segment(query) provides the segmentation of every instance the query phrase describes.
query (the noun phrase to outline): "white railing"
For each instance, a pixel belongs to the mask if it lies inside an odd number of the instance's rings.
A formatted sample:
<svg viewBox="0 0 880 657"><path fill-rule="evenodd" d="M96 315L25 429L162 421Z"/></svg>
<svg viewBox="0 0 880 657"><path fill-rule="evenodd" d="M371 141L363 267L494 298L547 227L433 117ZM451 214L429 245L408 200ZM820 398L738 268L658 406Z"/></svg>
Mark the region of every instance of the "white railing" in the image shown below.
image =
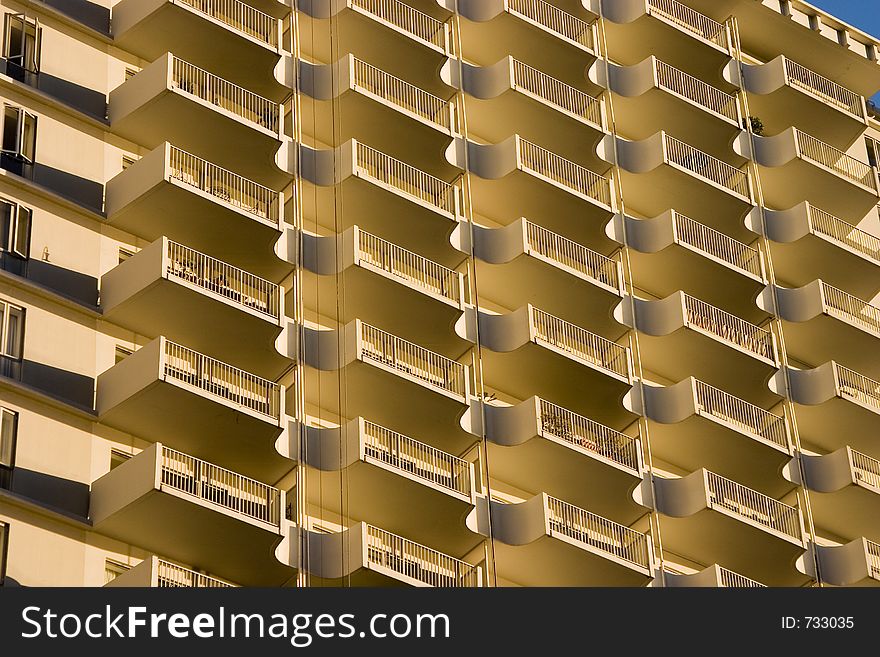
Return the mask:
<svg viewBox="0 0 880 657"><path fill-rule="evenodd" d="M157 580L159 588L236 588L236 586L213 577L185 568L159 558L157 562Z"/></svg>
<svg viewBox="0 0 880 657"><path fill-rule="evenodd" d="M720 566L718 567L719 577L719 586L727 588L766 588L766 585L735 572Z"/></svg>
<svg viewBox="0 0 880 657"><path fill-rule="evenodd" d="M371 525L366 525L366 550L368 563L385 568L433 587L480 587L480 575L478 567Z"/></svg>
<svg viewBox="0 0 880 657"><path fill-rule="evenodd" d="M163 485L174 489L242 515L274 525L278 525L280 518L280 491L273 487L175 450L163 446L161 457L161 481Z"/></svg>
<svg viewBox="0 0 880 657"><path fill-rule="evenodd" d="M605 370L629 379L630 373L629 349L539 309L531 307L532 324L536 339L561 349L577 358L587 361Z"/></svg>
<svg viewBox="0 0 880 657"><path fill-rule="evenodd" d="M422 41L442 49L446 51L448 38L448 25L398 0L348 0L351 6L393 25L401 30Z"/></svg>
<svg viewBox="0 0 880 657"><path fill-rule="evenodd" d="M649 568L650 562L647 535L556 498L547 496L548 519L551 530L558 533L644 568Z"/></svg>
<svg viewBox="0 0 880 657"><path fill-rule="evenodd" d="M170 341L165 341L164 372L165 376L195 387L207 393L274 419L279 419L281 398L281 389L278 384L249 373Z"/></svg>
<svg viewBox="0 0 880 657"><path fill-rule="evenodd" d="M837 83L785 57L785 71L789 84L818 97L825 102L832 104L860 119L864 119L864 106L862 97Z"/></svg>
<svg viewBox="0 0 880 657"><path fill-rule="evenodd" d="M364 421L364 443L366 455L427 481L467 496L471 496L470 464L464 460L409 437L368 421Z"/></svg>
<svg viewBox="0 0 880 657"><path fill-rule="evenodd" d="M683 293L685 314L688 323L742 348L758 356L776 362L773 337L771 332L703 301Z"/></svg>
<svg viewBox="0 0 880 657"><path fill-rule="evenodd" d="M540 429L542 433L553 436L573 445L607 458L636 472L640 471L640 448L638 439L629 436L540 398Z"/></svg>
<svg viewBox="0 0 880 657"><path fill-rule="evenodd" d="M839 318L846 322L857 325L863 329L880 335L880 308L826 283L822 282L822 296L826 312Z"/></svg>
<svg viewBox="0 0 880 657"><path fill-rule="evenodd" d="M217 20L238 31L242 32L273 47L278 46L279 24L277 19L239 0L178 0L183 4Z"/></svg>
<svg viewBox="0 0 880 657"><path fill-rule="evenodd" d="M467 379L465 366L455 361L365 323L361 323L361 352L363 357L412 376L431 385L461 397L465 397L467 393Z"/></svg>
<svg viewBox="0 0 880 657"><path fill-rule="evenodd" d="M457 201L458 187L444 181L362 143L356 141L356 165L363 174L381 183L386 184L409 196L427 203L453 215L457 213L458 205Z"/></svg>
<svg viewBox="0 0 880 657"><path fill-rule="evenodd" d="M279 285L175 242L168 240L167 245L167 274L219 295L237 304L257 311L274 319L280 319L280 301L282 293Z"/></svg>
<svg viewBox="0 0 880 657"><path fill-rule="evenodd" d="M648 6L650 14L659 16L678 27L719 46L726 51L730 51L730 41L726 26L675 0L648 0Z"/></svg>
<svg viewBox="0 0 880 657"><path fill-rule="evenodd" d="M542 176L579 194L597 201L606 206L610 206L611 200L610 181L602 176L587 169L527 140L518 139L520 161L523 168L535 174Z"/></svg>
<svg viewBox="0 0 880 657"><path fill-rule="evenodd" d="M658 85L662 88L684 97L705 108L738 123L737 101L735 97L720 90L660 60L656 60L656 70Z"/></svg>
<svg viewBox="0 0 880 657"><path fill-rule="evenodd" d="M701 381L695 381L697 406L699 411L736 426L747 432L757 435L768 441L787 449L788 443L785 418L774 414Z"/></svg>
<svg viewBox="0 0 880 657"><path fill-rule="evenodd" d="M619 290L621 286L619 271L619 261L602 255L569 239L526 220L526 236L529 249L535 253L580 273L596 281Z"/></svg>
<svg viewBox="0 0 880 657"><path fill-rule="evenodd" d="M877 543L868 539L865 539L866 549L866 556L868 561L869 573L872 578L880 580L880 544Z"/></svg>
<svg viewBox="0 0 880 657"><path fill-rule="evenodd" d="M360 260L389 273L409 283L425 289L457 304L462 301L463 275L458 272L362 230L358 230L358 256Z"/></svg>
<svg viewBox="0 0 880 657"><path fill-rule="evenodd" d="M750 186L747 172L740 170L669 135L665 135L666 157L668 161L721 186L743 197L750 199Z"/></svg>
<svg viewBox="0 0 880 657"><path fill-rule="evenodd" d="M603 106L601 101L576 88L546 74L518 60L512 60L513 82L515 86L563 110L582 118L600 129L603 127Z"/></svg>
<svg viewBox="0 0 880 657"><path fill-rule="evenodd" d="M255 216L273 223L278 223L280 198L277 192L175 147L171 145L169 166L173 178L209 194L215 198Z"/></svg>
<svg viewBox="0 0 880 657"><path fill-rule="evenodd" d="M573 15L568 13L549 3L542 0L508 0L509 12L517 14L540 25L550 32L561 36L590 50L594 49L594 37L592 25Z"/></svg>
<svg viewBox="0 0 880 657"><path fill-rule="evenodd" d="M811 227L814 232L834 240L864 255L876 260L880 260L880 238L836 217L825 211L810 205L809 210L809 218Z"/></svg>
<svg viewBox="0 0 880 657"><path fill-rule="evenodd" d="M843 366L835 363L835 369L841 394L845 396L856 400L864 404L880 409L880 382L879 382Z"/></svg>
<svg viewBox="0 0 880 657"><path fill-rule="evenodd" d="M172 57L172 82L181 90L228 111L246 120L261 126L275 133L279 133L280 111L279 104L265 98L176 57Z"/></svg>
<svg viewBox="0 0 880 657"><path fill-rule="evenodd" d="M451 103L357 58L353 58L353 80L354 84L375 95L442 127L449 129L453 129L453 112Z"/></svg>
<svg viewBox="0 0 880 657"><path fill-rule="evenodd" d="M795 132L798 151L802 157L827 168L839 175L851 181L877 191L877 180L873 168L869 165L856 159L842 151L811 136L795 128Z"/></svg>
<svg viewBox="0 0 880 657"><path fill-rule="evenodd" d="M877 459L855 450L850 450L852 471L856 479L863 484L875 489L880 489L880 460Z"/></svg>
<svg viewBox="0 0 880 657"><path fill-rule="evenodd" d="M707 470L706 474L709 498L712 506L724 508L761 525L791 537L802 540L799 510L796 507L786 504Z"/></svg>
<svg viewBox="0 0 880 657"><path fill-rule="evenodd" d="M759 277L763 276L760 253L758 250L729 236L679 213L675 212L675 235L678 241L706 254L717 258L739 269Z"/></svg>

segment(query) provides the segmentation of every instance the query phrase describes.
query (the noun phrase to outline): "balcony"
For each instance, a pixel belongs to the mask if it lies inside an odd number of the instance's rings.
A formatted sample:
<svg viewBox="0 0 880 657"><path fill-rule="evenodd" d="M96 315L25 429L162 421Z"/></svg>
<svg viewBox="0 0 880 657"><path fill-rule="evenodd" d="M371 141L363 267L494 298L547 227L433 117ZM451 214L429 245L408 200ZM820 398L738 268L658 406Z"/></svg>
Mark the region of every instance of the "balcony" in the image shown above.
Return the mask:
<svg viewBox="0 0 880 657"><path fill-rule="evenodd" d="M656 458L690 471L704 466L721 469L745 484L778 487L767 492L782 494L792 488L780 476L783 467L791 458L787 423L784 417L699 380L689 378L667 387L644 386L644 413L651 422L650 428L652 451Z"/></svg>
<svg viewBox="0 0 880 657"><path fill-rule="evenodd" d="M417 435L423 440L453 454L460 454L474 442L474 436L466 431L461 423L470 402L470 368L456 361L356 319L337 330L307 328L305 335L305 364L312 368L307 373L307 401L319 404L322 409L348 417L363 416L384 426L393 426L402 432ZM339 377L344 377L345 397L339 400ZM425 416L433 419L431 423L424 423Z"/></svg>
<svg viewBox="0 0 880 657"><path fill-rule="evenodd" d="M425 90L349 54L332 65L318 65L300 62L300 71L303 91L314 100L302 104L302 123L320 143L337 145L353 138L361 139L439 176L448 177L453 167L444 161L443 153L449 145L452 136L460 132L459 113L455 103Z"/></svg>
<svg viewBox="0 0 880 657"><path fill-rule="evenodd" d="M309 559L308 569L313 581L357 587L400 586L458 588L484 586L482 568L375 526L359 522L341 532L328 534L308 530L305 537Z"/></svg>
<svg viewBox="0 0 880 657"><path fill-rule="evenodd" d="M461 35L464 59L482 65L493 64L508 55L531 64L541 70L559 76L571 83L583 80L583 70L595 60L598 54L597 22L567 12L545 0L508 0L491 4L480 0L465 0L459 4L459 11L466 20L461 21Z"/></svg>
<svg viewBox="0 0 880 657"><path fill-rule="evenodd" d="M545 144L556 152L569 157L590 159L582 163L592 166L608 166L595 155L599 143L606 133L605 102L522 61L507 56L490 66L482 67L463 64L462 77L470 133L490 142L497 143L518 132L528 139Z"/></svg>
<svg viewBox="0 0 880 657"><path fill-rule="evenodd" d="M767 316L755 306L754 299L767 283L762 256L755 245L746 244L674 210L670 210L649 220L619 215L605 229L616 243L629 245L633 277L638 287L649 290L659 296L666 296L682 290L714 304L724 304L741 317L760 322Z"/></svg>
<svg viewBox="0 0 880 657"><path fill-rule="evenodd" d="M746 573L771 586L794 586L805 583L807 577L795 569L795 561L804 554L806 547L803 536L803 519L799 509L705 469L700 469L683 478L669 479L655 477L654 482L657 509L663 516L662 520L664 549L704 563L725 563L737 572Z"/></svg>
<svg viewBox="0 0 880 657"><path fill-rule="evenodd" d="M721 69L732 60L732 39L729 27L675 0L649 0L643 5L622 0L604 0L603 5L610 59L626 65L633 65L653 55L706 81L722 81Z"/></svg>
<svg viewBox="0 0 880 657"><path fill-rule="evenodd" d="M306 269L317 275L314 282L302 286L307 307L318 308L320 299L335 299L337 285L343 285L346 292L345 302L339 310L341 320L347 322L359 317L367 322L382 322L393 332L407 335L445 351L463 351L468 343L455 332L454 325L465 311L467 290L464 274L430 260L354 226L340 235L320 237L309 234L302 235Z"/></svg>
<svg viewBox="0 0 880 657"><path fill-rule="evenodd" d="M625 323L641 330L640 347L643 366L649 371L660 375L667 380L678 381L691 375L716 381L734 394L751 398L762 404L768 404L779 398L772 395L765 384L779 366L775 338L768 328L756 325L683 292L677 292L665 298L657 300L634 299L621 301L618 311ZM683 353L689 354L687 359L680 358ZM635 322L631 317L634 310Z"/></svg>
<svg viewBox="0 0 880 657"><path fill-rule="evenodd" d="M777 208L789 208L805 200L838 217L857 221L878 204L877 171L868 164L860 161L840 150L796 128L791 128L771 137L755 137L755 159L762 168L761 175L766 205Z"/></svg>
<svg viewBox="0 0 880 657"><path fill-rule="evenodd" d="M541 398L532 397L513 406L487 404L484 409L492 477L523 490L533 491L546 489L549 494L560 496L578 505L588 505L603 516L616 518L630 524L646 513L644 509L635 503L631 494L642 479L643 465L640 439L613 429Z"/></svg>
<svg viewBox="0 0 880 657"><path fill-rule="evenodd" d="M280 286L165 238L160 238L103 276L101 280L101 303L106 320L152 339L163 333L200 351L214 354L230 363L250 368L254 371L274 379L291 364L272 346L286 323L283 307L283 290ZM223 326L223 331L205 330L211 326Z"/></svg>
<svg viewBox="0 0 880 657"><path fill-rule="evenodd" d="M299 8L299 29L301 34L312 34L318 37L302 40L303 54L313 61L332 62L338 57L331 43L330 33L332 29L332 43L344 43L346 51L386 71L394 71L397 75L432 92L439 92L444 87L436 74L448 56L454 54L455 42L451 23L447 18L450 13L435 3L417 3L426 13L398 0L315 0Z"/></svg>
<svg viewBox="0 0 880 657"><path fill-rule="evenodd" d="M880 343L880 308L818 279L800 288L777 288L775 293L779 315L783 321L787 351L801 362L825 362L834 359L842 363L858 367L865 375L880 376L880 355L877 348Z"/></svg>
<svg viewBox="0 0 880 657"><path fill-rule="evenodd" d="M197 152L210 161L224 167L232 167L241 174L265 185L281 188L291 176L274 166L276 154L281 145L283 134L281 122L282 105L228 81L167 52L142 71L112 91L110 95L109 114L113 133L152 149L169 140L185 151Z"/></svg>
<svg viewBox="0 0 880 657"><path fill-rule="evenodd" d="M752 114L760 117L768 133L775 134L791 126L793 122L807 133L823 141L846 150L867 128L866 110L864 97L780 54L774 59L764 64L744 67L744 86L750 92L749 105Z"/></svg>
<svg viewBox="0 0 880 657"><path fill-rule="evenodd" d="M274 77L274 70L282 54L282 25L280 20L238 0L123 0L113 7L112 30L115 45L151 62L170 51L186 60L195 62L223 78L248 87L256 93L280 100L288 93Z"/></svg>
<svg viewBox="0 0 880 657"><path fill-rule="evenodd" d="M492 315L480 311L479 322L484 380L487 387L518 399L525 399L534 395L555 400L569 408L593 417L598 421L614 425L633 419L621 405L621 400L632 384L632 366L630 349L532 306L528 305L505 315Z"/></svg>
<svg viewBox="0 0 880 657"><path fill-rule="evenodd" d="M366 519L379 524L389 531L405 531L410 538L454 554L465 554L484 539L468 529L463 520L474 507L474 465L465 460L363 418L357 418L340 427L332 428L306 427L308 448L303 457L305 463L321 471L344 472L346 491L344 495L335 495L327 490L325 481L322 487L320 477L310 478L309 498L323 509L351 518Z"/></svg>
<svg viewBox="0 0 880 657"><path fill-rule="evenodd" d="M294 569L276 560L275 550L282 540L282 511L285 505L284 492L234 472L156 443L92 483L90 514L96 532L170 557L184 563L198 564L210 572L233 573L241 584L249 586L282 585L294 575Z"/></svg>
<svg viewBox="0 0 880 657"><path fill-rule="evenodd" d="M880 586L880 544L861 537L848 543L841 545L817 545L816 550L823 581L834 586L868 586L875 587Z"/></svg>
<svg viewBox="0 0 880 657"><path fill-rule="evenodd" d="M456 266L462 258L454 253L447 240L461 214L461 186L457 183L450 183L358 141L351 140L333 151L312 150L304 147L304 174L306 185L303 195L305 216L315 217L323 228L335 232L357 225L376 235L393 235L397 244L447 266ZM346 209L337 225L336 197L341 192L345 199Z"/></svg>
<svg viewBox="0 0 880 657"><path fill-rule="evenodd" d="M764 584L716 564L714 564L703 570L690 574L666 572L665 577L665 586L671 588L687 587L698 588L767 588Z"/></svg>
<svg viewBox="0 0 880 657"><path fill-rule="evenodd" d="M496 572L499 578L521 586L645 586L653 576L653 552L651 539L648 535L546 494L541 494L518 504L507 504L491 501L491 513L496 538L495 545Z"/></svg>
<svg viewBox="0 0 880 657"><path fill-rule="evenodd" d="M622 332L623 328L610 314L623 295L622 267L619 253L607 257L563 236L521 217L504 228L488 228L474 224L474 250L481 297L489 299L508 308L520 308L533 299L540 298L543 305L550 313L564 313L577 323L588 323L600 333L608 335Z"/></svg>
<svg viewBox="0 0 880 657"><path fill-rule="evenodd" d="M245 474L274 482L291 468L291 463L275 451L275 442L286 428L287 421L284 412L284 387L159 337L100 375L97 384L97 411L102 423L148 440L163 440L173 447L221 463L233 463Z"/></svg>
<svg viewBox="0 0 880 657"><path fill-rule="evenodd" d="M788 210L776 211L768 210L766 214L767 235L774 242L771 246L774 268L780 280L794 286L803 286L819 277L862 298L872 299L880 289L878 278L880 263L880 238L805 202Z"/></svg>
<svg viewBox="0 0 880 657"><path fill-rule="evenodd" d="M234 588L238 586L220 579L183 567L166 560L153 556L143 560L140 564L121 574L105 586L109 588L113 587L156 588Z"/></svg>
<svg viewBox="0 0 880 657"><path fill-rule="evenodd" d="M667 130L675 134L685 134L700 149L722 156L729 151L731 142L741 129L742 122L736 97L665 62L651 56L639 63L625 68L610 64L608 86L615 95L614 102L615 124L619 133L633 140L643 140L662 130ZM604 64L599 63L590 75L605 78Z"/></svg>
<svg viewBox="0 0 880 657"><path fill-rule="evenodd" d="M735 167L662 131L642 141L629 141L618 138L618 155L622 169L622 181L629 205L643 215L651 217L673 208L688 216L703 217L717 217L718 224L712 226L721 230L738 239L745 240L753 236L739 221L753 206L751 179L747 170Z"/></svg>
<svg viewBox="0 0 880 657"><path fill-rule="evenodd" d="M880 460L846 446L823 456L801 455L801 463L804 471L807 488L813 492L810 497L811 509L815 523L820 532L850 539L858 537L880 540L876 519L880 510Z"/></svg>
<svg viewBox="0 0 880 657"><path fill-rule="evenodd" d="M168 144L164 143L108 182L106 193L108 224L153 242L164 236L262 277L280 281L293 267L275 257L275 247L282 234L283 195Z"/></svg>

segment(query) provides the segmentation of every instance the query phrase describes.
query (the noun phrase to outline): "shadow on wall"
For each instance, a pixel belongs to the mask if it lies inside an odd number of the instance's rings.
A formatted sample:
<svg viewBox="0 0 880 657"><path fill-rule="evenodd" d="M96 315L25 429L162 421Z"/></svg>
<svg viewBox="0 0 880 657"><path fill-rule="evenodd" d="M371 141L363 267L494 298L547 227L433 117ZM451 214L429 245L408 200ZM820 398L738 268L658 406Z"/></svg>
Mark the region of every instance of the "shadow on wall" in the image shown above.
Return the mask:
<svg viewBox="0 0 880 657"><path fill-rule="evenodd" d="M55 8L64 14L82 23L87 26L103 33L110 33L110 22L111 13L109 8L101 7L88 0L42 0L44 4Z"/></svg>
<svg viewBox="0 0 880 657"><path fill-rule="evenodd" d="M25 359L21 364L21 375L19 380L24 384L70 403L83 409L90 410L94 409L94 399L95 379L90 377Z"/></svg>
<svg viewBox="0 0 880 657"><path fill-rule="evenodd" d="M82 517L88 517L90 488L87 484L19 467L14 467L12 475L12 481L8 489L19 495L29 498Z"/></svg>
<svg viewBox="0 0 880 657"><path fill-rule="evenodd" d="M91 306L96 306L98 301L98 279L94 277L58 266L51 263L36 259L32 259L27 262L26 271L20 275L32 281L72 299Z"/></svg>
<svg viewBox="0 0 880 657"><path fill-rule="evenodd" d="M102 184L82 177L41 164L38 162L33 165L33 182L43 186L65 197L98 213L103 211L104 188Z"/></svg>
<svg viewBox="0 0 880 657"><path fill-rule="evenodd" d="M27 85L38 89L69 106L88 114L101 121L106 120L107 110L107 104L106 95L100 92L43 72L33 73L24 69L18 65L3 59L0 63L0 70L4 74Z"/></svg>

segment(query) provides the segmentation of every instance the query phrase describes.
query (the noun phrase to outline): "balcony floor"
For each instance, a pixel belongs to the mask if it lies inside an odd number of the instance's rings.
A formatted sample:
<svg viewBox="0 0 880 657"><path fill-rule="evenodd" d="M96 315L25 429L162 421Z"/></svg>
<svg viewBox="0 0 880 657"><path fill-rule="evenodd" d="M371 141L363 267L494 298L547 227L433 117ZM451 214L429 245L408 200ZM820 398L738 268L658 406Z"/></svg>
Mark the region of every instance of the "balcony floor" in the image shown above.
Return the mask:
<svg viewBox="0 0 880 657"><path fill-rule="evenodd" d="M880 539L880 528L878 528L877 518L880 513L880 494L874 490L853 484L833 493L810 492L810 502L815 524L820 531L851 540L862 536L876 542Z"/></svg>
<svg viewBox="0 0 880 657"><path fill-rule="evenodd" d="M800 287L819 278L862 299L872 299L880 290L880 261L872 259L814 234L808 234L796 242L790 243L771 242L771 253L774 267L778 280L783 281L789 287Z"/></svg>
<svg viewBox="0 0 880 657"><path fill-rule="evenodd" d="M848 444L854 449L876 457L880 455L877 448L877 436L880 429L880 409L865 405L849 397L836 397L822 404L810 406L796 405L800 437L806 446L814 446L825 452L832 452Z"/></svg>
<svg viewBox="0 0 880 657"><path fill-rule="evenodd" d="M862 329L831 315L822 314L805 322L783 322L783 330L788 353L799 361L816 365L833 360L871 378L880 379L880 335Z"/></svg>

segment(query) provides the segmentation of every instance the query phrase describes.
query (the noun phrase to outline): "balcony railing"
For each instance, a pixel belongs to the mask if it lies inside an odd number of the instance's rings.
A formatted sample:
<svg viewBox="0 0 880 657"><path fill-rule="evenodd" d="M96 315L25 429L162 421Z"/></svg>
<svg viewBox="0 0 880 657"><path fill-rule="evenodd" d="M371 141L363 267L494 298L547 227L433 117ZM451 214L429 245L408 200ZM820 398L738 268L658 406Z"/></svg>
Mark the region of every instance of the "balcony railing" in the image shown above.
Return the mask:
<svg viewBox="0 0 880 657"><path fill-rule="evenodd" d="M747 432L758 436L788 450L788 442L785 418L774 414L701 381L696 381L696 398L698 410L725 422L732 424Z"/></svg>
<svg viewBox="0 0 880 657"><path fill-rule="evenodd" d="M874 170L871 166L854 158L846 153L807 134L795 128L797 147L801 157L821 166L828 168L838 175L851 181L877 191L877 182Z"/></svg>
<svg viewBox="0 0 880 657"><path fill-rule="evenodd" d="M661 17L682 29L719 46L725 50L730 50L729 36L725 25L718 22L675 0L648 0L649 13Z"/></svg>
<svg viewBox="0 0 880 657"><path fill-rule="evenodd" d="M437 47L446 50L448 38L448 25L398 0L348 0L351 6L373 16L394 26L419 40Z"/></svg>
<svg viewBox="0 0 880 657"><path fill-rule="evenodd" d="M177 57L173 57L172 74L173 84L183 91L230 112L248 121L263 127L274 133L279 133L280 110L279 104L223 79Z"/></svg>
<svg viewBox="0 0 880 657"><path fill-rule="evenodd" d="M433 587L480 587L480 575L478 567L371 525L366 525L366 545L367 559L370 564L385 568Z"/></svg>
<svg viewBox="0 0 880 657"><path fill-rule="evenodd" d="M548 519L551 530L643 568L649 568L650 564L647 535L634 530L561 500L547 496Z"/></svg>
<svg viewBox="0 0 880 657"><path fill-rule="evenodd" d="M235 30L242 32L274 48L278 45L278 21L271 16L252 7L244 2L237 0L179 0L180 3L188 6L212 18L221 22Z"/></svg>
<svg viewBox="0 0 880 657"><path fill-rule="evenodd" d="M880 308L873 305L822 281L822 296L826 312L848 323L852 323L866 330L876 334L880 334Z"/></svg>
<svg viewBox="0 0 880 657"><path fill-rule="evenodd" d="M458 207L457 199L458 187L444 181L362 143L356 142L356 165L360 172L380 183L388 185L409 196L431 205L443 211L456 215Z"/></svg>
<svg viewBox="0 0 880 657"><path fill-rule="evenodd" d="M364 421L364 438L366 454L395 468L409 473L422 479L466 496L471 496L470 464L464 460L401 434L371 422Z"/></svg>
<svg viewBox="0 0 880 657"><path fill-rule="evenodd" d="M813 232L820 234L875 260L880 260L880 238L836 217L825 211L810 205L809 210L809 220Z"/></svg>
<svg viewBox="0 0 880 657"><path fill-rule="evenodd" d="M523 168L537 175L544 177L577 193L592 199L606 206L610 206L611 202L610 181L602 176L584 167L555 154L550 151L524 139L519 139L519 155L521 164Z"/></svg>
<svg viewBox="0 0 880 657"><path fill-rule="evenodd" d="M163 446L161 458L161 480L163 485L232 511L269 524L278 525L280 520L280 493L278 489L180 452Z"/></svg>
<svg viewBox="0 0 880 657"><path fill-rule="evenodd" d="M763 526L802 541L799 511L796 507L781 502L712 472L706 472L709 498L713 507L722 507L738 515L749 519Z"/></svg>
<svg viewBox="0 0 880 657"><path fill-rule="evenodd" d="M532 324L536 339L560 349L578 358L589 362L600 368L629 380L630 374L629 350L625 347L536 308L531 308Z"/></svg>
<svg viewBox="0 0 880 657"><path fill-rule="evenodd" d="M663 89L684 97L705 108L738 123L738 115L736 98L674 67L656 59L656 71L658 85Z"/></svg>
<svg viewBox="0 0 880 657"><path fill-rule="evenodd" d="M170 341L165 341L164 370L165 376L197 388L202 391L276 420L280 418L281 389L278 384L241 370Z"/></svg>
<svg viewBox="0 0 880 657"><path fill-rule="evenodd" d="M639 440L605 426L545 400L540 399L540 425L542 433L558 438L572 445L609 459L637 473L640 467Z"/></svg>
<svg viewBox="0 0 880 657"><path fill-rule="evenodd" d="M719 583L721 587L730 588L765 588L766 585L725 568L718 566L719 578Z"/></svg>
<svg viewBox="0 0 880 657"><path fill-rule="evenodd" d="M571 240L527 220L526 225L526 235L529 248L535 253L582 274L587 277L618 290L620 290L619 261L604 256Z"/></svg>
<svg viewBox="0 0 880 657"><path fill-rule="evenodd" d="M383 364L457 396L465 398L467 391L466 369L464 365L365 323L361 323L361 331L362 357Z"/></svg>
<svg viewBox="0 0 880 657"><path fill-rule="evenodd" d="M863 484L872 488L880 490L880 460L869 456L855 450L850 450L852 471L856 479Z"/></svg>
<svg viewBox="0 0 880 657"><path fill-rule="evenodd" d="M590 50L594 50L595 40L592 25L573 15L568 13L549 3L542 0L508 0L508 6L511 13L517 14L540 25L548 31L585 47Z"/></svg>
<svg viewBox="0 0 880 657"><path fill-rule="evenodd" d="M734 315L684 293L683 297L685 312L688 323L726 341L734 344L753 354L771 361L776 362L773 337L771 332L739 318Z"/></svg>
<svg viewBox="0 0 880 657"><path fill-rule="evenodd" d="M451 103L359 59L353 57L353 78L354 84L381 98L446 129L453 129L453 107Z"/></svg>
<svg viewBox="0 0 880 657"><path fill-rule="evenodd" d="M759 277L763 277L761 258L758 250L677 212L674 214L675 222L674 227L677 240L701 252L719 259L736 268Z"/></svg>
<svg viewBox="0 0 880 657"><path fill-rule="evenodd" d="M213 577L177 565L160 559L157 562L157 571L158 587L163 588L236 588L236 586Z"/></svg>
<svg viewBox="0 0 880 657"><path fill-rule="evenodd" d="M170 159L169 166L173 178L204 192L218 200L227 203L252 215L275 224L279 222L279 193L173 146L170 149Z"/></svg>
<svg viewBox="0 0 880 657"><path fill-rule="evenodd" d="M360 259L411 284L429 291L457 304L461 302L463 275L458 272L362 230L358 230L358 255Z"/></svg>
<svg viewBox="0 0 880 657"><path fill-rule="evenodd" d="M601 101L576 88L546 74L518 60L513 60L513 84L520 89L540 98L550 104L585 120L601 130L603 126L603 106Z"/></svg>
<svg viewBox="0 0 880 657"><path fill-rule="evenodd" d="M219 295L237 304L259 312L273 319L280 319L280 300L282 292L280 286L276 284L175 242L168 240L167 245L167 275L185 281L202 289Z"/></svg>
<svg viewBox="0 0 880 657"><path fill-rule="evenodd" d="M880 409L880 382L872 379L839 364L835 363L835 367L839 388L842 395L855 400L861 403L875 408Z"/></svg>
<svg viewBox="0 0 880 657"><path fill-rule="evenodd" d="M872 578L880 580L880 544L865 538L866 548L866 555L868 563L869 573Z"/></svg>
<svg viewBox="0 0 880 657"><path fill-rule="evenodd" d="M784 62L787 79L789 84L845 111L859 119L864 119L864 107L862 97L837 83L785 57Z"/></svg>
<svg viewBox="0 0 880 657"><path fill-rule="evenodd" d="M669 135L666 135L665 146L667 160L672 163L733 192L745 198L750 199L750 188L748 174Z"/></svg>

